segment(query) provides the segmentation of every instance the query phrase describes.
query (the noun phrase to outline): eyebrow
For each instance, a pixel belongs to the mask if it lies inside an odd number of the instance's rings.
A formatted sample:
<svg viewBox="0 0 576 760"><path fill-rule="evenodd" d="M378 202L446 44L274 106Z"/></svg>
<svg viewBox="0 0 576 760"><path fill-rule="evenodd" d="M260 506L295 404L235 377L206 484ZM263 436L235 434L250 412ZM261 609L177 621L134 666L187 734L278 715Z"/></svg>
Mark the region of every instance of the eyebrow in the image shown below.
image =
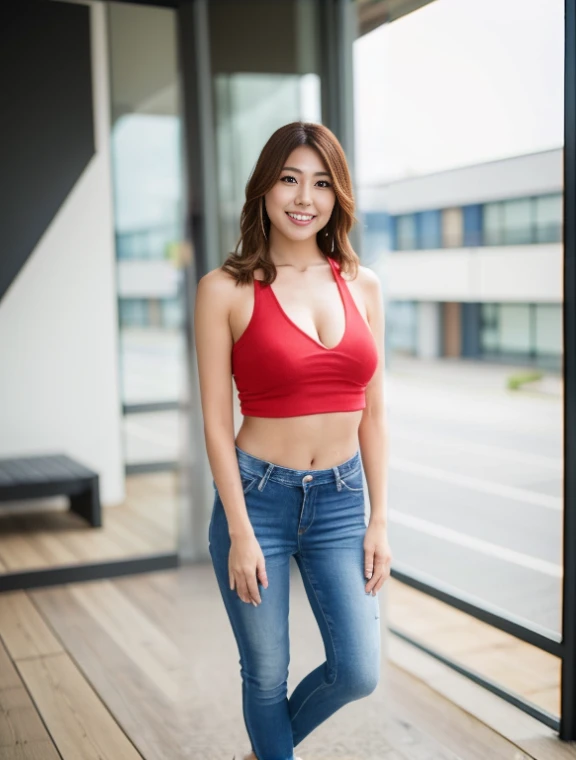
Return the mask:
<svg viewBox="0 0 576 760"><path fill-rule="evenodd" d="M286 166L281 170L289 170L297 172L301 174L304 173L299 169L295 167ZM322 171L314 173L314 176L323 175L330 176L329 172Z"/></svg>

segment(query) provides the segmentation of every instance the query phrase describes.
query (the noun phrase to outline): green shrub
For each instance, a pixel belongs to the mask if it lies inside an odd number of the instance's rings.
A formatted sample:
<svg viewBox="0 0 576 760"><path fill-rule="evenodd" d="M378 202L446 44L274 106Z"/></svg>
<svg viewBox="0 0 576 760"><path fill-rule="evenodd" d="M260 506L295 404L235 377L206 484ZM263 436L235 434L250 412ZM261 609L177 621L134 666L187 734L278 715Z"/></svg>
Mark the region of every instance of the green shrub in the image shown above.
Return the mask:
<svg viewBox="0 0 576 760"><path fill-rule="evenodd" d="M508 377L507 382L507 388L511 390L518 390L522 385L542 379L544 373L540 371L535 370L531 371L519 372Z"/></svg>

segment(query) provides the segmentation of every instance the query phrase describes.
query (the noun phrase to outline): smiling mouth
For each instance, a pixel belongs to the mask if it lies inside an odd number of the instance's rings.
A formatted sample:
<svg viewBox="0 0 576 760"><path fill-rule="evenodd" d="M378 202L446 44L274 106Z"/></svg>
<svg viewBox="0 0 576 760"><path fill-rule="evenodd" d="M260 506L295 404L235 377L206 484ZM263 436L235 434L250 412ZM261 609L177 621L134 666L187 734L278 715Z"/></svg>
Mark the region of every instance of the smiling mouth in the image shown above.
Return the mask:
<svg viewBox="0 0 576 760"><path fill-rule="evenodd" d="M297 222L304 223L312 221L317 215L312 215L294 214L290 212L285 212L292 220Z"/></svg>

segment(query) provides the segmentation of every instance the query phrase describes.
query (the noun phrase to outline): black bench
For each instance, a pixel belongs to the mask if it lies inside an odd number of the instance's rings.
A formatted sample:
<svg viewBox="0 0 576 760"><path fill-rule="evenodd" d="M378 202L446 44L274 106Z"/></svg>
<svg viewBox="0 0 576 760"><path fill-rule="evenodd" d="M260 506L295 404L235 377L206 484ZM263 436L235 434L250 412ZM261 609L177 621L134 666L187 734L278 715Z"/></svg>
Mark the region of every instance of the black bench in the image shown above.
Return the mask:
<svg viewBox="0 0 576 760"><path fill-rule="evenodd" d="M68 495L70 509L86 520L95 528L102 525L98 474L80 463L63 454L56 455L23 457L8 459L0 459L0 502L39 498L60 495Z"/></svg>

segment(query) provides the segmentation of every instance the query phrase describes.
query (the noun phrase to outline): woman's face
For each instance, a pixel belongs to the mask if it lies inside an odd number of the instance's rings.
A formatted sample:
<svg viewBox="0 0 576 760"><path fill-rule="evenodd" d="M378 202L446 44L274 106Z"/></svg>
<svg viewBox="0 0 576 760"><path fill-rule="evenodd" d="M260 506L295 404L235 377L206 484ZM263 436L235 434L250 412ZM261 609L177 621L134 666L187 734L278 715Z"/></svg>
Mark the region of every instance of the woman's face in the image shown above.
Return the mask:
<svg viewBox="0 0 576 760"><path fill-rule="evenodd" d="M271 223L281 234L291 240L301 241L316 235L328 223L336 201L336 197L331 178L325 165L315 150L308 146L299 146L288 157L277 181L265 197L265 207ZM293 214L305 219L294 218Z"/></svg>

